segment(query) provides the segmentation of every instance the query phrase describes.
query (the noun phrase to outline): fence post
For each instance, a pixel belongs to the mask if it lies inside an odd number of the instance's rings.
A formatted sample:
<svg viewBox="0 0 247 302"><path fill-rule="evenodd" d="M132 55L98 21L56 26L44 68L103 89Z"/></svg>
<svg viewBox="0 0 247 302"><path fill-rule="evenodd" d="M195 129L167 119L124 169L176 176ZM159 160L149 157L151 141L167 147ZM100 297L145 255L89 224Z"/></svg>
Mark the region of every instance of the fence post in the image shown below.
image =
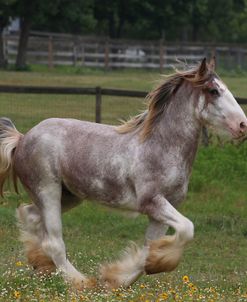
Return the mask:
<svg viewBox="0 0 247 302"><path fill-rule="evenodd" d="M104 64L105 70L108 70L109 68L109 39L107 38L105 42L105 47L104 60Z"/></svg>
<svg viewBox="0 0 247 302"><path fill-rule="evenodd" d="M164 65L164 50L163 43L163 39L164 38L160 39L160 48L159 46L160 52L160 73L162 73Z"/></svg>
<svg viewBox="0 0 247 302"><path fill-rule="evenodd" d="M52 36L49 36L48 45L48 65L49 69L52 69L53 67L53 41Z"/></svg>
<svg viewBox="0 0 247 302"><path fill-rule="evenodd" d="M78 55L77 52L77 44L78 44L75 40L74 38L73 43L73 65L76 66L77 66Z"/></svg>
<svg viewBox="0 0 247 302"><path fill-rule="evenodd" d="M3 52L4 62L5 68L8 64L8 40L6 32L6 30L3 30L2 38L3 40L2 39L3 45Z"/></svg>
<svg viewBox="0 0 247 302"><path fill-rule="evenodd" d="M81 42L80 46L81 60L81 66L84 66L85 64L85 48L83 44Z"/></svg>
<svg viewBox="0 0 247 302"><path fill-rule="evenodd" d="M97 85L96 90L96 98L95 115L95 122L97 123L101 123L101 118L102 104L102 100L101 87L98 87Z"/></svg>

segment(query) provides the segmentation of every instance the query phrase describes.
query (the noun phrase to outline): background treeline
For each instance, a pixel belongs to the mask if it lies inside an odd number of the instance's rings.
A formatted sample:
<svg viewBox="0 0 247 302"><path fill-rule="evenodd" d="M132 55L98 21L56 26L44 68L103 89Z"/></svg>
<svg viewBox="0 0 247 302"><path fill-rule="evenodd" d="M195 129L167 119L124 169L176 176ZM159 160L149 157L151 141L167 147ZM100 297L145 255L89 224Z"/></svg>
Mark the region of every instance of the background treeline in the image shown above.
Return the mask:
<svg viewBox="0 0 247 302"><path fill-rule="evenodd" d="M156 39L162 38L167 41L200 41L245 43L247 40L247 0L134 0L33 0L0 0L0 35L2 39L2 31L8 24L10 18L20 17L21 27L19 49L16 64L21 67L25 60L25 49L27 45L29 33L30 29L37 30L69 33L78 34L89 34L105 36L112 38L123 38ZM3 66L4 62L1 61L3 49L1 39L0 38L0 65Z"/></svg>

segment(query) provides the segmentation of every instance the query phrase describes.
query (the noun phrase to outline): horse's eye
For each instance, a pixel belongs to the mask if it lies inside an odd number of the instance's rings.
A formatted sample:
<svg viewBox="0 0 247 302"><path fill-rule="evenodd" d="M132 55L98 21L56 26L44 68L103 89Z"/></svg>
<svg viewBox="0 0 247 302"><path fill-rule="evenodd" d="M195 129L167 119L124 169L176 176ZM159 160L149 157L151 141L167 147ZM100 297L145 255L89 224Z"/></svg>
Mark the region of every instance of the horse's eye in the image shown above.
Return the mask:
<svg viewBox="0 0 247 302"><path fill-rule="evenodd" d="M209 89L209 93L213 96L219 96L219 93L217 89L213 88L214 89Z"/></svg>

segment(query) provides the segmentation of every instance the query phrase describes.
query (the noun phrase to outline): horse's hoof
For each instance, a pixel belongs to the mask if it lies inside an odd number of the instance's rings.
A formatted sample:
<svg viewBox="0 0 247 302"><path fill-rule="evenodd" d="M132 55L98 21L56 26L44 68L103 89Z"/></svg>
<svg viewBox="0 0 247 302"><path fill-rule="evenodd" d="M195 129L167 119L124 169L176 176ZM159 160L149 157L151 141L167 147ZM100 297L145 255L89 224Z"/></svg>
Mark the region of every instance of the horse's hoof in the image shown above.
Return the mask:
<svg viewBox="0 0 247 302"><path fill-rule="evenodd" d="M72 285L76 290L81 291L85 289L91 289L97 287L97 280L94 278L85 278L78 280L79 279L75 280L77 279L72 280Z"/></svg>

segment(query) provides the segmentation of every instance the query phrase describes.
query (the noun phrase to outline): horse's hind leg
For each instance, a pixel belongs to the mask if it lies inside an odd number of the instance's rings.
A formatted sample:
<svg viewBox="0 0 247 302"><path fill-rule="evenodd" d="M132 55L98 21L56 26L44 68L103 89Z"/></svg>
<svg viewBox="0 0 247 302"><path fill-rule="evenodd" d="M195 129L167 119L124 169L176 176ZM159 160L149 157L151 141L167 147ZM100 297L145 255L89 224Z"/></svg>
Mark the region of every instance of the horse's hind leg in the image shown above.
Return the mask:
<svg viewBox="0 0 247 302"><path fill-rule="evenodd" d="M55 183L51 184L47 184L40 192L38 198L42 211L42 215L44 227L44 237L42 241L42 248L46 255L50 257L56 266L62 273L65 279L73 283L76 288L81 289L84 287L90 287L94 285L91 280L87 278L75 269L75 268L69 261L66 256L65 245L62 236L61 209L61 189L60 185Z"/></svg>
<svg viewBox="0 0 247 302"><path fill-rule="evenodd" d="M145 235L146 243L142 249L138 247L134 244L125 250L121 258L115 262L107 264L101 267L100 273L102 282L109 288L116 288L120 286L127 287L136 281L145 271L146 260L148 256L149 252L149 244L150 240L159 239L164 236L168 228L168 226L163 223L155 221L151 217L150 223L146 232L146 237Z"/></svg>
<svg viewBox="0 0 247 302"><path fill-rule="evenodd" d="M20 230L20 239L24 245L28 262L37 272L44 274L49 274L55 270L56 268L51 258L46 255L43 251L41 245L42 239L44 234L44 230L42 221L39 209L33 203L28 205L21 205L17 210L17 215L18 223Z"/></svg>
<svg viewBox="0 0 247 302"><path fill-rule="evenodd" d="M137 245L134 244L125 250L121 258L114 262L105 264L101 266L100 271L100 279L104 286L108 288L117 288L121 286L123 287L127 287L134 283L145 271L145 266L146 260L148 253L148 247L146 246L140 249Z"/></svg>
<svg viewBox="0 0 247 302"><path fill-rule="evenodd" d="M34 204L24 204L19 207L16 212L18 223L20 230L20 240L24 245L28 262L37 272L44 274L49 274L54 271L55 271L56 267L52 259L45 254L42 248L41 243L43 239L44 233L44 228L43 223L41 217L41 212L37 206L33 203ZM64 185L62 188L62 196L61 200L62 204L62 211L64 212L78 205L81 200L77 197L68 191Z"/></svg>
<svg viewBox="0 0 247 302"><path fill-rule="evenodd" d="M39 271L43 271L43 264L42 259L44 258L50 262L50 264L54 266L61 271L65 279L71 282L76 288L81 289L84 287L90 287L94 285L91 280L87 278L75 269L75 268L66 257L65 245L62 236L61 209L61 185L52 182L49 184L46 183L38 193L33 194L37 205L37 207L33 206L32 210L28 208L19 208L18 213L19 219L24 226L22 227L22 231L28 231L28 233L32 246L35 247L35 243L37 242L37 238L39 239L38 246L39 253L35 253L35 260L31 259L36 265L36 269ZM31 255L33 251L29 250L29 255ZM23 215L23 209L25 209L25 215ZM31 223L32 219L34 223Z"/></svg>

